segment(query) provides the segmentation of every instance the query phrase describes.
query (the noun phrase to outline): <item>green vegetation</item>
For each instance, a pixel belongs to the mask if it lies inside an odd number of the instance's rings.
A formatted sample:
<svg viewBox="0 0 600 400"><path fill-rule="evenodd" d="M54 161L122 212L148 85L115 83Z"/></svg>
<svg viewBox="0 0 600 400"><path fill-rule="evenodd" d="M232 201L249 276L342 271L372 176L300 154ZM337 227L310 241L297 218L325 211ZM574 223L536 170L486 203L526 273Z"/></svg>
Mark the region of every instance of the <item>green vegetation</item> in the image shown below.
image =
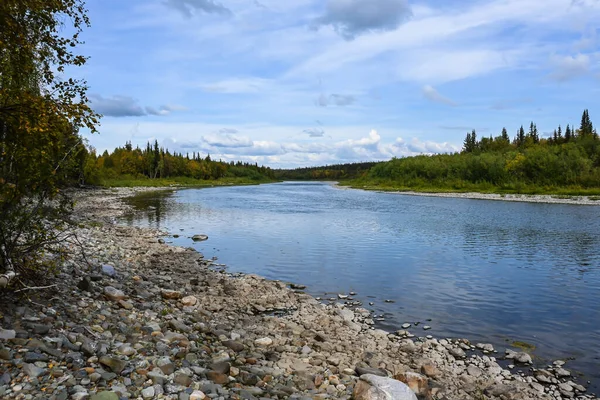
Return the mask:
<svg viewBox="0 0 600 400"><path fill-rule="evenodd" d="M467 133L462 153L433 155L423 155L392 160L374 165L367 174L345 183L354 187L367 189L434 192L464 192L581 195L600 195L600 141L590 119L587 109L582 114L580 129L572 129L568 124L563 137L560 125L551 138L541 140L533 121L527 134L521 126L513 141L509 139L505 128L497 137L485 137L478 141L476 131Z"/></svg>
<svg viewBox="0 0 600 400"><path fill-rule="evenodd" d="M114 187L115 186L131 187L136 186L150 186L154 187L175 185L188 186L207 186L241 184L255 184L269 182L274 180L274 172L270 168L248 163L213 161L208 154L204 159L197 153L183 155L160 148L156 140L152 147L149 142L145 149L133 148L129 141L124 147L118 147L111 153L106 151L98 157L94 151L89 152L85 165L85 177L87 183Z"/></svg>
<svg viewBox="0 0 600 400"><path fill-rule="evenodd" d="M99 118L87 104L85 82L64 76L66 72L85 63L87 58L76 53L80 32L89 24L83 0L1 0L0 5L0 288L9 285L18 274L25 276L33 270L46 271L60 259L66 247L65 221L71 208L71 202L61 189L79 180L86 157L86 150L78 133L79 128L88 127L93 133ZM57 257L44 257L44 250L51 250Z"/></svg>
<svg viewBox="0 0 600 400"><path fill-rule="evenodd" d="M514 347L522 350L528 352L534 351L536 348L537 347L533 344L522 341L514 341L510 344Z"/></svg>
<svg viewBox="0 0 600 400"><path fill-rule="evenodd" d="M275 170L275 177L282 180L345 180L354 179L365 176L372 167L378 164L377 162L364 162L360 163L356 163L333 165L318 167L312 167L293 169L289 169Z"/></svg>

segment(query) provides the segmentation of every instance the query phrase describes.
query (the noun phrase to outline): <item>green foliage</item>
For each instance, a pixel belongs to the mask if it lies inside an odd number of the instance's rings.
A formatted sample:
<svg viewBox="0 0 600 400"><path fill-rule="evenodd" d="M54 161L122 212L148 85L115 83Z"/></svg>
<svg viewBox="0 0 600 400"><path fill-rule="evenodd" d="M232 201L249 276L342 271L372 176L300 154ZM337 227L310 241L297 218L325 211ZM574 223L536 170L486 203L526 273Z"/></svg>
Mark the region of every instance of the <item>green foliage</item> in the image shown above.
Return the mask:
<svg viewBox="0 0 600 400"><path fill-rule="evenodd" d="M330 165L319 167L310 167L294 169L288 169L276 170L274 175L277 179L286 180L341 180L354 179L366 176L370 168L377 164L376 162L364 162L360 163L355 163L334 165Z"/></svg>
<svg viewBox="0 0 600 400"><path fill-rule="evenodd" d="M73 52L79 43L78 35L88 23L83 0L3 0L0 4L0 272L17 271L23 274L34 269L43 268L50 258L44 256L45 251L52 249L56 252L66 238L61 234L72 203L61 189L81 180L88 152L78 134L79 127L87 127L94 132L98 117L87 105L85 82L63 77L66 67L84 65L86 58Z"/></svg>
<svg viewBox="0 0 600 400"><path fill-rule="evenodd" d="M93 151L89 153L86 162L85 181L92 184L102 184L108 186L163 186L173 184L200 186L212 185L216 181L229 182L260 183L274 180L274 173L270 168L248 163L213 161L208 155L204 158L194 152L192 156L174 153L172 154L167 150L160 148L156 140L152 147L149 142L145 149L133 148L129 141L124 147L118 147L112 153L104 152L100 157Z"/></svg>
<svg viewBox="0 0 600 400"><path fill-rule="evenodd" d="M469 132L466 137L463 150L460 154L423 155L397 159L375 165L366 176L352 181L352 185L360 187L409 190L438 191L469 191L511 193L535 193L592 194L600 193L600 141L594 131L587 110L582 118L582 128L574 133L568 124L564 139L560 125L552 137L548 139L540 139L535 123L531 122L528 134L522 127L518 131L513 143L509 143L505 130L495 138L483 138L477 142L475 132Z"/></svg>

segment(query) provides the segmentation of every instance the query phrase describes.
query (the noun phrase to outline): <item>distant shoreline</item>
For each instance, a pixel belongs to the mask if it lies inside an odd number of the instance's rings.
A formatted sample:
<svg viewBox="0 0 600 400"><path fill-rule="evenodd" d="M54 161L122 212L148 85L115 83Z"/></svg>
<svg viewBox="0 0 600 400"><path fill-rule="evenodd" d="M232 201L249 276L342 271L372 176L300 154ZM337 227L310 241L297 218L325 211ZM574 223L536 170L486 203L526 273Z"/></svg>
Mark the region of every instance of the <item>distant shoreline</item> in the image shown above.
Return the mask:
<svg viewBox="0 0 600 400"><path fill-rule="evenodd" d="M460 198L482 200L507 201L518 202L557 204L584 205L600 206L600 199L594 200L589 198L597 198L597 196L573 196L551 195L536 195L514 194L503 194L481 193L474 192L462 193L434 193L407 191L405 192L385 192L388 193L402 195L454 198Z"/></svg>
<svg viewBox="0 0 600 400"><path fill-rule="evenodd" d="M349 189L366 190L398 195L420 196L431 197L456 198L483 200L523 202L535 203L556 204L583 205L600 206L600 196L572 195L551 195L507 194L468 192L442 192L438 193L432 192L403 191L378 189L373 187L364 188L353 186L346 186L342 185L338 182L333 182L333 185L340 189Z"/></svg>

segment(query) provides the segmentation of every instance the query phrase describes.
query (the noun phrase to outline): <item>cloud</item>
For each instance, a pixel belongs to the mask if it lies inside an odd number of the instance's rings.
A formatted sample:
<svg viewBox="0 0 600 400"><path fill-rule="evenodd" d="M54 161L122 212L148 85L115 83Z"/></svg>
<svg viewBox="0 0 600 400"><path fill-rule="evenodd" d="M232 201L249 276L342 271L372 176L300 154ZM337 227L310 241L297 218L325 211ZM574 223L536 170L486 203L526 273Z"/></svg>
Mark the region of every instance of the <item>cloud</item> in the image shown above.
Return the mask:
<svg viewBox="0 0 600 400"><path fill-rule="evenodd" d="M325 131L323 129L319 128L311 128L303 130L303 133L305 133L309 135L309 137L322 137L325 135Z"/></svg>
<svg viewBox="0 0 600 400"><path fill-rule="evenodd" d="M424 97L433 102L444 104L451 106L456 106L457 104L452 100L440 94L435 88L430 85L425 85L422 90Z"/></svg>
<svg viewBox="0 0 600 400"><path fill-rule="evenodd" d="M89 98L93 109L97 112L106 116L115 117L119 117L142 116L147 115L146 111L138 103L133 97L116 95L109 98L105 98L99 95L90 95Z"/></svg>
<svg viewBox="0 0 600 400"><path fill-rule="evenodd" d="M578 54L575 56L555 56L551 59L555 67L555 71L549 75L551 79L560 82L571 80L586 75L590 72L590 66L591 64L589 55L585 54Z"/></svg>
<svg viewBox="0 0 600 400"><path fill-rule="evenodd" d="M241 136L237 136L230 134L226 134L224 135L206 135L202 137L203 141L207 143L208 145L216 147L237 148L244 148L253 146L253 141L249 138Z"/></svg>
<svg viewBox="0 0 600 400"><path fill-rule="evenodd" d="M232 128L221 128L220 130L219 128L219 133L226 134L234 134L240 132L236 129Z"/></svg>
<svg viewBox="0 0 600 400"><path fill-rule="evenodd" d="M520 105L533 103L533 99L526 97L527 98L507 99L498 101L491 105L490 109L499 111L512 109Z"/></svg>
<svg viewBox="0 0 600 400"><path fill-rule="evenodd" d="M316 104L322 107L326 107L331 104L335 104L337 106L346 106L351 105L356 102L356 97L352 95L334 94L327 96L325 94L321 94L317 99Z"/></svg>
<svg viewBox="0 0 600 400"><path fill-rule="evenodd" d="M355 96L349 95L333 94L329 97L331 97L334 103L338 106L345 106L353 104L356 100Z"/></svg>
<svg viewBox="0 0 600 400"><path fill-rule="evenodd" d="M312 27L317 30L322 26L331 25L337 33L347 40L352 40L357 36L365 33L377 31L390 31L394 30L403 22L409 18L412 14L409 4L406 0L328 0L326 6L325 13L313 21Z"/></svg>
<svg viewBox="0 0 600 400"><path fill-rule="evenodd" d="M250 78L234 78L220 81L209 84L205 84L200 86L203 91L230 94L253 93L258 93L263 91L269 83L269 79L256 78L252 77Z"/></svg>
<svg viewBox="0 0 600 400"><path fill-rule="evenodd" d="M93 94L89 96L92 108L97 112L108 117L140 117L149 115L160 116L164 116L169 115L172 111L185 110L187 108L177 105L163 105L156 108L149 106L144 107L138 104L138 100L128 96L116 95L106 98L98 94Z"/></svg>
<svg viewBox="0 0 600 400"><path fill-rule="evenodd" d="M260 2L261 1L255 0L253 0L254 5L259 8L264 9L268 9L268 7Z"/></svg>
<svg viewBox="0 0 600 400"><path fill-rule="evenodd" d="M164 4L182 13L186 17L190 18L193 16L193 12L197 11L210 14L218 14L228 16L232 15L231 10L221 4L211 0L166 0Z"/></svg>

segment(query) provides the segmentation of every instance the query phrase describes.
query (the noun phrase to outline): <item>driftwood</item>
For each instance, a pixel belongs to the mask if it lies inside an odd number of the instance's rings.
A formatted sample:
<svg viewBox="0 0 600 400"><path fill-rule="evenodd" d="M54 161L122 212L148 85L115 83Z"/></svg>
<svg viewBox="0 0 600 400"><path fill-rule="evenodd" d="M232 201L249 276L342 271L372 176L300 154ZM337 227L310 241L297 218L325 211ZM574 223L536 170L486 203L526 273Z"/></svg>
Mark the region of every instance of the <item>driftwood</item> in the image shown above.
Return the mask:
<svg viewBox="0 0 600 400"><path fill-rule="evenodd" d="M10 284L12 280L18 276L17 272L12 271L8 271L4 274L0 276L0 288L5 288Z"/></svg>

